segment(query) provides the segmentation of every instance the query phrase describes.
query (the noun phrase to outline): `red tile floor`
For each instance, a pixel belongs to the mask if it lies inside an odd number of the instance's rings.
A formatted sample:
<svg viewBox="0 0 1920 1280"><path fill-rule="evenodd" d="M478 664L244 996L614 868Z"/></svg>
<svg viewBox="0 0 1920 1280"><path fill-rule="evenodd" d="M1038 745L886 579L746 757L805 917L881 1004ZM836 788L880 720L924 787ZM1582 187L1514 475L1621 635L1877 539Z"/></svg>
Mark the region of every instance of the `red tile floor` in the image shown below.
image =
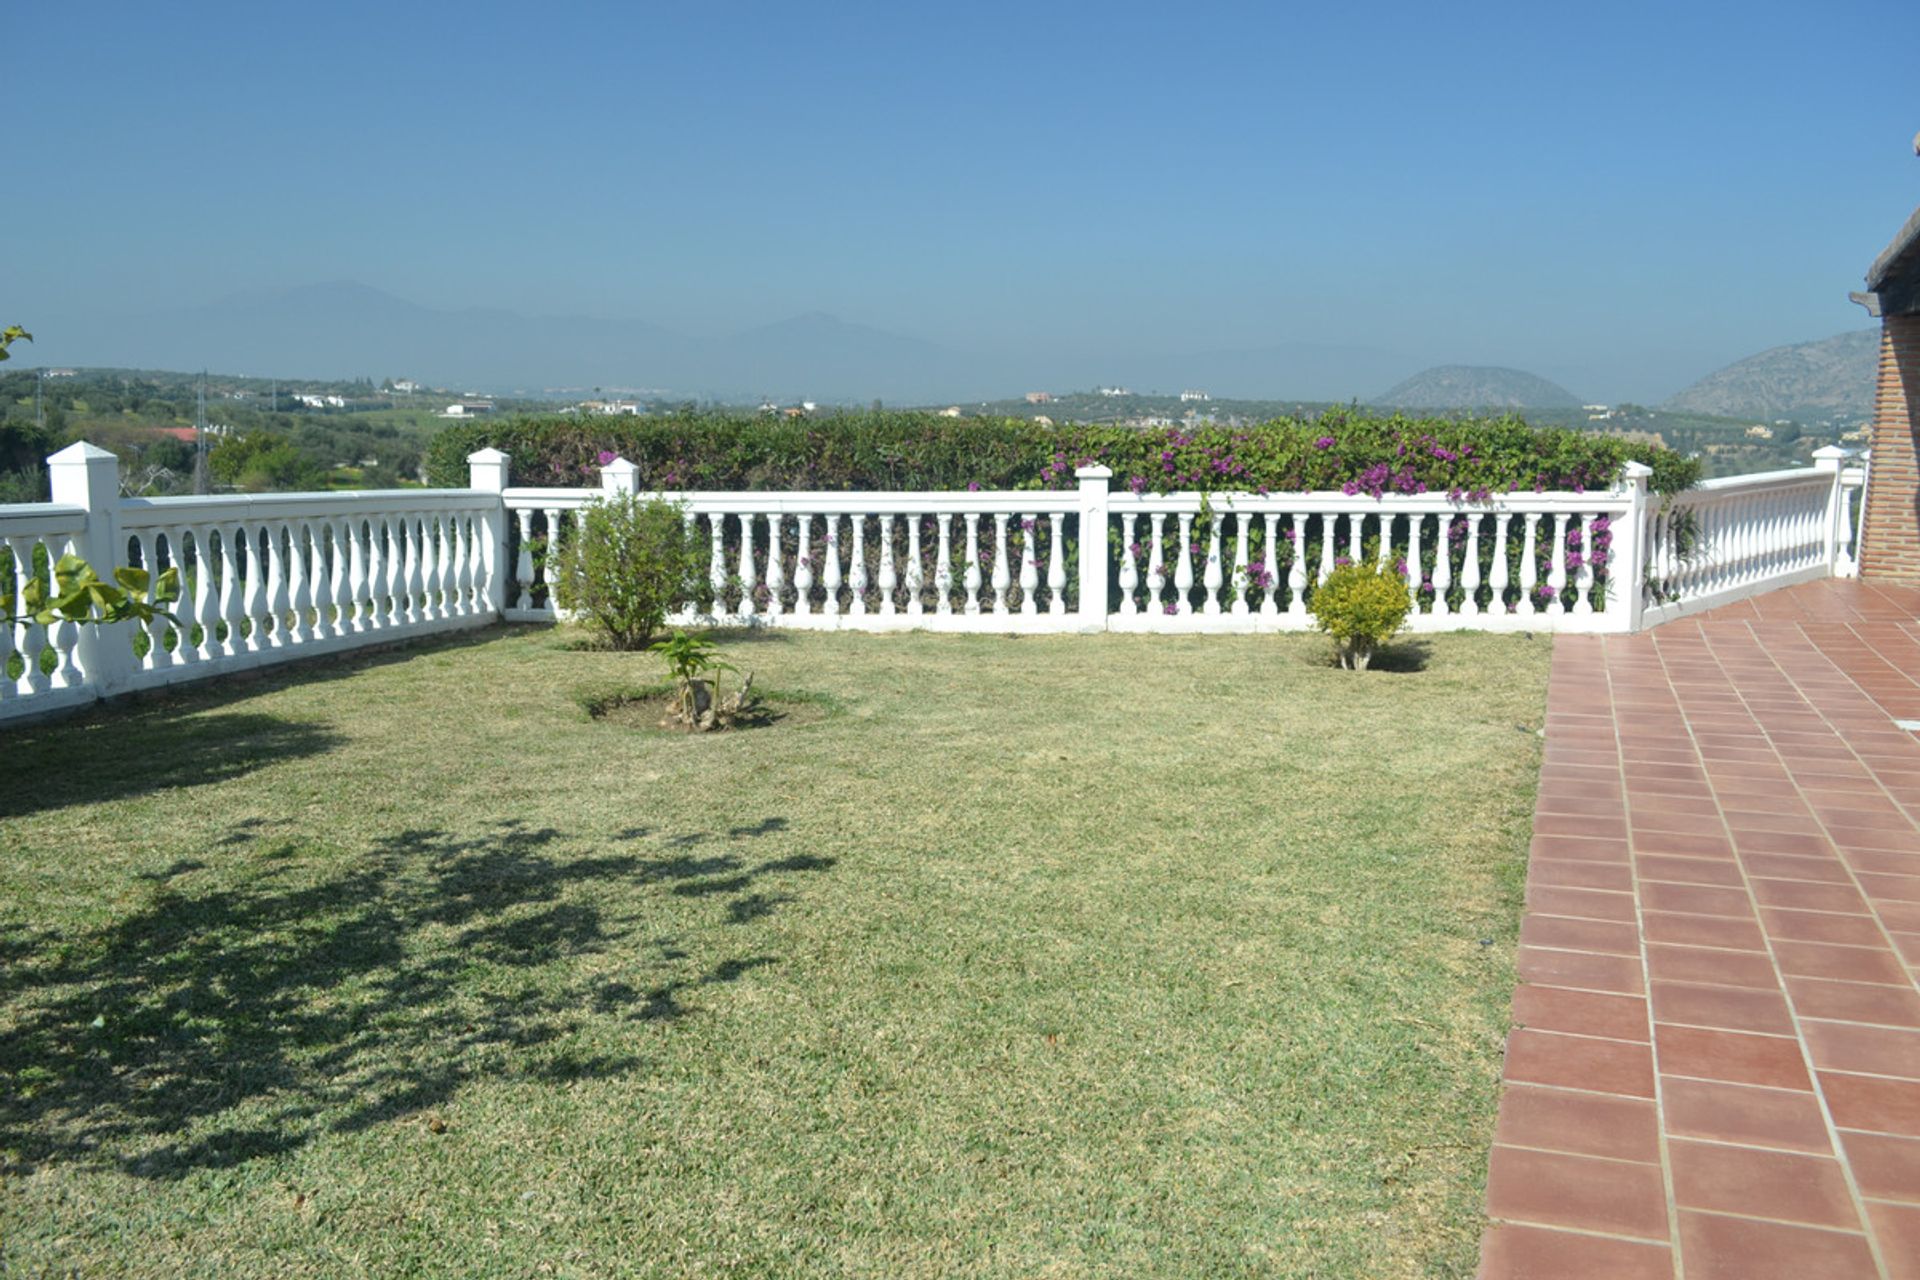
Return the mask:
<svg viewBox="0 0 1920 1280"><path fill-rule="evenodd" d="M1920 1278L1920 737L1894 721L1920 718L1920 590L1825 580L1628 636L1557 639L1502 1103L1490 1165L1481 1277L1713 1280Z"/></svg>

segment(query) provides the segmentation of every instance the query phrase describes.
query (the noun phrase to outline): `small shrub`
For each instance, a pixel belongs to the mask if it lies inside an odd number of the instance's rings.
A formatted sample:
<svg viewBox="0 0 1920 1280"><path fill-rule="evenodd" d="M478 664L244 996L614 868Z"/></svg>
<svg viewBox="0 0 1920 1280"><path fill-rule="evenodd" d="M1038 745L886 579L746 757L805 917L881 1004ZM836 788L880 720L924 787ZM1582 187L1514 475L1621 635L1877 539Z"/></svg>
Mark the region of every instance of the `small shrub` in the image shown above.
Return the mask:
<svg viewBox="0 0 1920 1280"><path fill-rule="evenodd" d="M560 541L554 599L560 608L576 616L617 650L645 649L662 627L671 608L693 596L699 564L698 550L687 532L681 506L658 499L620 493L596 500L588 507L582 527Z"/></svg>
<svg viewBox="0 0 1920 1280"><path fill-rule="evenodd" d="M1375 651L1388 642L1403 624L1412 606L1406 582L1396 572L1369 559L1356 563L1347 563L1335 568L1313 594L1307 605L1320 629L1331 634L1339 646L1341 665L1349 669L1366 670Z"/></svg>

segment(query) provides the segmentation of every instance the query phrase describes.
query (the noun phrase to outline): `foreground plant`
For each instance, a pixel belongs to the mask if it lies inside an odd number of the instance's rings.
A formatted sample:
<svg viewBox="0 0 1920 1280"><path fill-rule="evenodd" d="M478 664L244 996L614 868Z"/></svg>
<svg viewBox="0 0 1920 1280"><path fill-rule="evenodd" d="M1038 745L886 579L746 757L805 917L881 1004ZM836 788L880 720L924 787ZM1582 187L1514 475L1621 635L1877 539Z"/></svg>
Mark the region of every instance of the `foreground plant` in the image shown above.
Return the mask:
<svg viewBox="0 0 1920 1280"><path fill-rule="evenodd" d="M693 596L699 561L680 506L658 498L616 493L588 505L582 525L563 538L549 538L543 553L543 562L553 567L553 596L561 609L579 618L615 649L633 650L647 647L675 606Z"/></svg>
<svg viewBox="0 0 1920 1280"><path fill-rule="evenodd" d="M178 621L160 607L179 598L178 568L168 567L155 582L147 570L128 567L115 568L113 583L101 579L86 559L67 553L55 563L45 579L30 574L16 599L9 583L0 590L0 617L7 626L28 623L50 626L58 622L112 624L127 621L150 622L157 618Z"/></svg>
<svg viewBox="0 0 1920 1280"><path fill-rule="evenodd" d="M1337 643L1341 665L1347 669L1366 670L1375 652L1399 631L1412 607L1406 583L1399 572L1368 557L1359 562L1341 562L1311 596L1307 606L1320 630L1331 634Z"/></svg>
<svg viewBox="0 0 1920 1280"><path fill-rule="evenodd" d="M691 733L729 729L758 708L752 690L752 672L747 673L734 694L723 697L720 691L720 672L739 670L719 657L717 647L710 640L677 630L670 637L651 646L665 660L675 685L673 701L660 727L682 729Z"/></svg>

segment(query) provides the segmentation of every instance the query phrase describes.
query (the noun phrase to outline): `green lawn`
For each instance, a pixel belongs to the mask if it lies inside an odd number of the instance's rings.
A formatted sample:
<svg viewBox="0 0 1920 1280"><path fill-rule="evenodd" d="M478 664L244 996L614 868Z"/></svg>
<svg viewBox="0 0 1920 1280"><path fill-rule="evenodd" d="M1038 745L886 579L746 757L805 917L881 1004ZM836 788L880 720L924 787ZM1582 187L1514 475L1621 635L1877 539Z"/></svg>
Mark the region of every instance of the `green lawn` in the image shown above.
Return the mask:
<svg viewBox="0 0 1920 1280"><path fill-rule="evenodd" d="M746 636L728 647L761 687L818 697L773 727L691 739L586 719L580 691L659 678L650 658L573 650L552 630L521 629L291 670L47 727L0 731L0 1272L98 1276L1378 1276L1471 1274L1505 1021L1549 643L1522 636L1438 636L1402 646L1390 671L1335 671L1320 637Z"/></svg>

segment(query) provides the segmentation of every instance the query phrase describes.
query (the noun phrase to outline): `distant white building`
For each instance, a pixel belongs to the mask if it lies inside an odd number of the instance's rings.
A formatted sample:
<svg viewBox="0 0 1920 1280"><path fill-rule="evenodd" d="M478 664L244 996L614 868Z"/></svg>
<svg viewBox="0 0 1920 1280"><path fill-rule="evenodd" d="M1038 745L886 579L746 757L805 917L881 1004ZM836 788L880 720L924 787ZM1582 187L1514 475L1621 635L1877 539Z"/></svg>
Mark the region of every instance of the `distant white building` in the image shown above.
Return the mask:
<svg viewBox="0 0 1920 1280"><path fill-rule="evenodd" d="M1190 402L1207 402L1211 400L1210 394L1203 390L1191 389L1180 392L1180 399L1183 403Z"/></svg>
<svg viewBox="0 0 1920 1280"><path fill-rule="evenodd" d="M949 418L957 418L962 416L962 410L957 406L949 406L938 411L938 416Z"/></svg>
<svg viewBox="0 0 1920 1280"><path fill-rule="evenodd" d="M418 383L408 379L401 379L392 383L392 390L398 393L411 394L423 389Z"/></svg>
<svg viewBox="0 0 1920 1280"><path fill-rule="evenodd" d="M345 408L346 399L340 395L295 393L293 397L296 402L306 407L315 409L332 408Z"/></svg>
<svg viewBox="0 0 1920 1280"><path fill-rule="evenodd" d="M1053 397L1049 392L1041 391L1025 392L1025 402L1036 405L1050 403Z"/></svg>
<svg viewBox="0 0 1920 1280"><path fill-rule="evenodd" d="M1122 397L1132 395L1131 391L1123 386L1101 386L1096 389L1096 394L1107 397Z"/></svg>
<svg viewBox="0 0 1920 1280"><path fill-rule="evenodd" d="M642 412L642 407L638 402L625 400L593 400L580 403L578 407L581 412L603 416L639 416Z"/></svg>
<svg viewBox="0 0 1920 1280"><path fill-rule="evenodd" d="M492 402L480 400L462 400L448 404L440 416L447 418L461 418L488 415L494 412L495 407Z"/></svg>

